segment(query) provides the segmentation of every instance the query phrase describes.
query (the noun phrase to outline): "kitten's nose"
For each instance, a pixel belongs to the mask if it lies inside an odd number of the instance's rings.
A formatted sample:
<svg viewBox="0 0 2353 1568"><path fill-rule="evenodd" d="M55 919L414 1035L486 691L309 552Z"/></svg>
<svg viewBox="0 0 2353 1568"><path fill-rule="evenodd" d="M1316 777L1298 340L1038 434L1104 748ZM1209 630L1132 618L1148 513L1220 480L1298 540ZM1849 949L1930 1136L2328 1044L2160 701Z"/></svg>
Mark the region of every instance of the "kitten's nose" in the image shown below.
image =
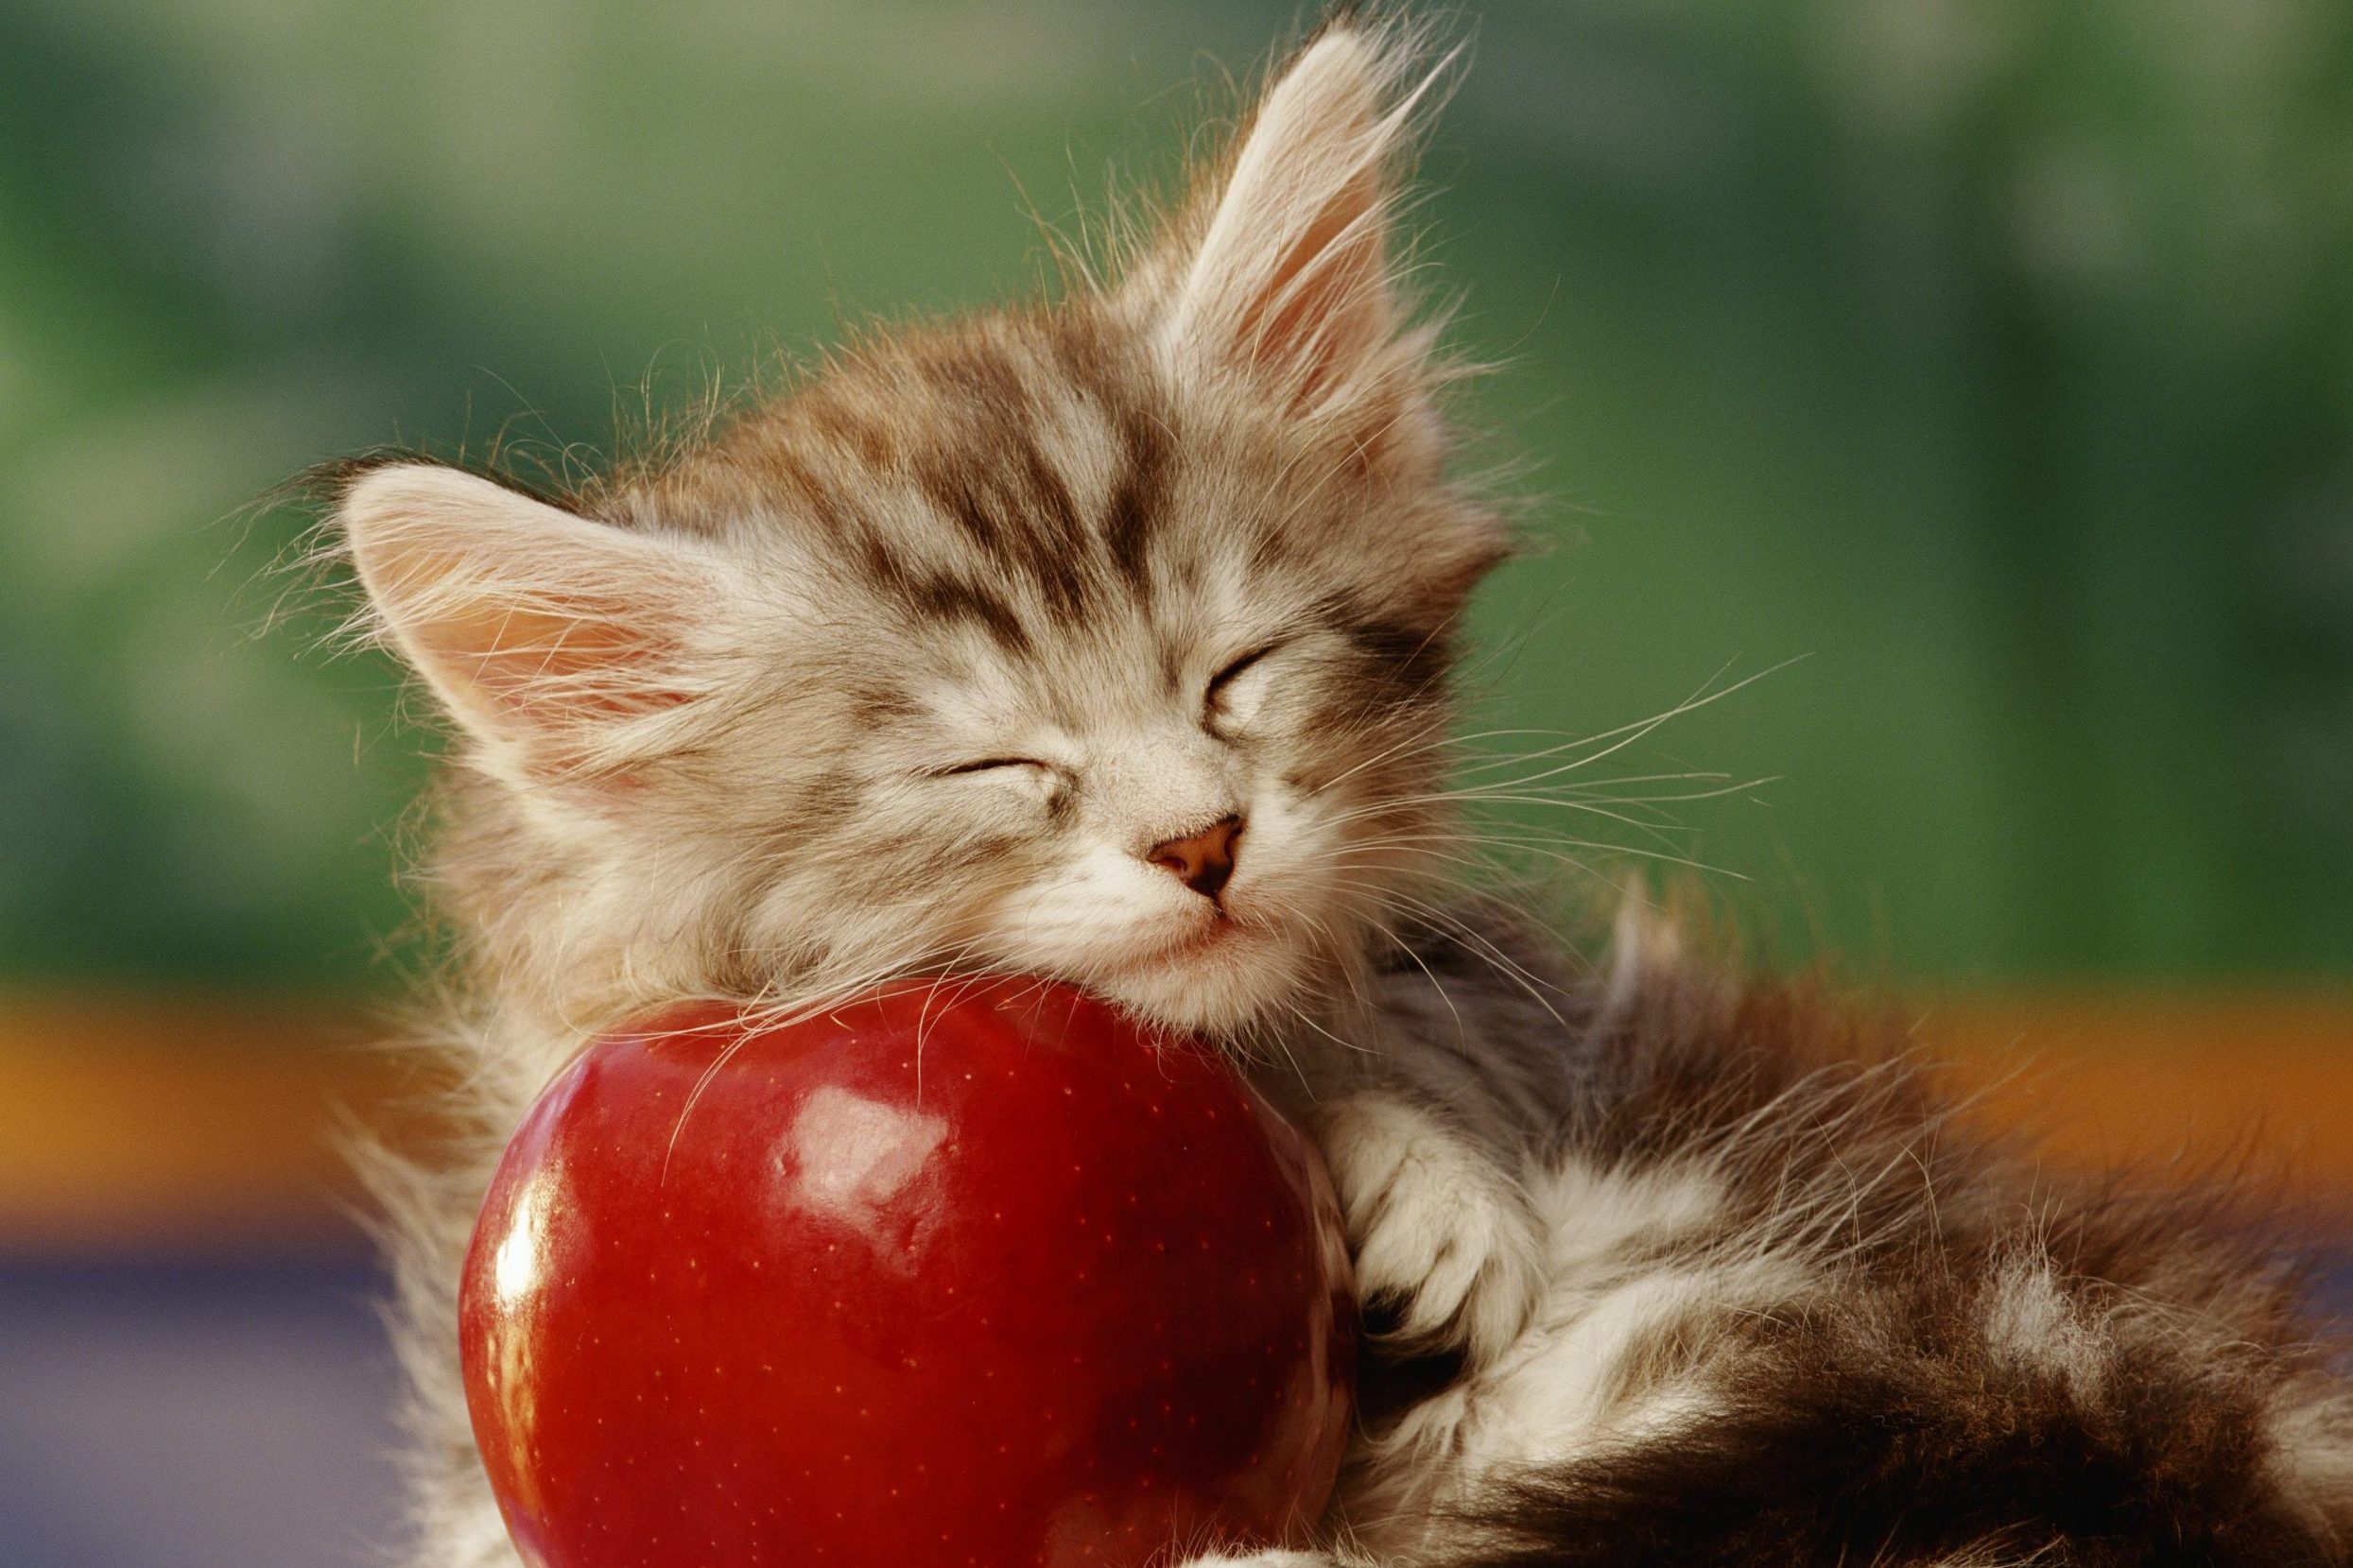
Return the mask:
<svg viewBox="0 0 2353 1568"><path fill-rule="evenodd" d="M1152 847L1144 856L1152 864L1167 870L1196 892L1213 899L1218 896L1233 873L1237 842L1244 825L1240 815L1231 815L1191 835L1168 839Z"/></svg>

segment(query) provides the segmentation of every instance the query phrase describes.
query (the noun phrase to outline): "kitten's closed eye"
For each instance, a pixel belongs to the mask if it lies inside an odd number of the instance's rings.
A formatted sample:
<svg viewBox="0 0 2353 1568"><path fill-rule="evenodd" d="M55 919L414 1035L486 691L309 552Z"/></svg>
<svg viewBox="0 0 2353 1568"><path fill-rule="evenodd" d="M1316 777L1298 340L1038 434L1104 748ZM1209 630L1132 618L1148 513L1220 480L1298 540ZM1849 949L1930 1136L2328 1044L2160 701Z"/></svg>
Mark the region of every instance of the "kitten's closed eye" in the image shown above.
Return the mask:
<svg viewBox="0 0 2353 1568"><path fill-rule="evenodd" d="M1231 661L1210 679L1204 692L1203 722L1214 731L1221 720L1232 720L1247 716L1246 710L1254 708L1255 702L1242 700L1248 694L1237 689L1237 684L1281 645L1268 644Z"/></svg>
<svg viewBox="0 0 2353 1568"><path fill-rule="evenodd" d="M943 778L975 774L1002 769L1031 769L1043 774L1051 774L1058 771L1053 765L1040 759L1013 756L997 756L978 759L927 770L926 777Z"/></svg>

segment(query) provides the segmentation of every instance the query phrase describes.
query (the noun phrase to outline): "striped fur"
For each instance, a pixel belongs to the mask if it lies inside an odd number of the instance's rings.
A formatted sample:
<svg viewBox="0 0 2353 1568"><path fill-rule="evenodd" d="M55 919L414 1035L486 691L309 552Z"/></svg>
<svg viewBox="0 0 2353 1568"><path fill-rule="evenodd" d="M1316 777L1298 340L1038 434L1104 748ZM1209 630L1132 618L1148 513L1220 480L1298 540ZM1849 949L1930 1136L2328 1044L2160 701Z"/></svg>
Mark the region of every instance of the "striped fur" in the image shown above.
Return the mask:
<svg viewBox="0 0 2353 1568"><path fill-rule="evenodd" d="M1398 27L1341 20L1302 48L1238 138L1112 286L926 331L876 336L712 437L562 494L392 453L321 474L368 606L359 627L408 659L456 726L431 885L459 940L425 1043L461 1067L457 1133L438 1163L376 1162L399 1259L404 1354L412 1372L417 1568L512 1568L469 1437L452 1342L456 1266L490 1161L526 1103L590 1033L649 1003L710 994L783 1013L886 975L982 970L1055 974L1232 1044L1320 1139L1341 1192L1381 1352L1325 1550L1258 1557L1261 1566L1618 1564L2344 1563L2353 1523L2353 1408L2295 1310L2292 1279L2218 1202L2067 1187L1964 1132L1888 1040L1786 991L1744 986L1688 960L1660 928L1631 919L1606 974L1573 974L1522 917L1453 887L1460 840L1443 798L1447 674L1465 597L1507 544L1495 512L1447 474L1443 367L1398 281L1391 229L1412 124L1438 81ZM1244 822L1233 880L1207 898L1148 863L1151 845L1231 818Z"/></svg>

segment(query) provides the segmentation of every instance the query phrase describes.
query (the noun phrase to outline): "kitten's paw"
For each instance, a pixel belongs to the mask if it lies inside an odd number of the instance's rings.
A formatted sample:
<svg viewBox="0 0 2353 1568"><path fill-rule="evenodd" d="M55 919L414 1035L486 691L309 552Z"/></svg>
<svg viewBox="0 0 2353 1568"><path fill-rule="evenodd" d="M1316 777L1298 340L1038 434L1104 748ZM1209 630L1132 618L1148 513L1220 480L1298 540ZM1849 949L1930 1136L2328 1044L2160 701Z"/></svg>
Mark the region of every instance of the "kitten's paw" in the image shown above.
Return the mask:
<svg viewBox="0 0 2353 1568"><path fill-rule="evenodd" d="M1544 1238L1540 1222L1521 1191L1482 1152L1442 1120L1404 1100L1364 1094L1333 1103L1318 1114L1316 1130L1347 1223L1360 1297L1368 1303L1393 1308L1396 1321L1385 1336L1407 1345L1462 1351L1475 1363L1491 1362L1515 1339L1536 1309L1542 1292Z"/></svg>
<svg viewBox="0 0 2353 1568"><path fill-rule="evenodd" d="M1181 1568L1340 1568L1340 1560L1323 1554L1278 1549L1238 1557L1221 1554L1186 1559Z"/></svg>

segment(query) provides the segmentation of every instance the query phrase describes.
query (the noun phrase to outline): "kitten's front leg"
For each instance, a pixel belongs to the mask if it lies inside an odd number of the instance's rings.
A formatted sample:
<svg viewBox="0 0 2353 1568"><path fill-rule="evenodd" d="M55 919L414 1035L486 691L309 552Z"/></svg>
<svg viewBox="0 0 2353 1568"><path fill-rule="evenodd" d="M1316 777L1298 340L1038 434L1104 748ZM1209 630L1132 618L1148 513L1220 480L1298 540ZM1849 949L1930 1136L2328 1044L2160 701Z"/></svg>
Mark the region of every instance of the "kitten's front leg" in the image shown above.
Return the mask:
<svg viewBox="0 0 2353 1568"><path fill-rule="evenodd" d="M1347 1223L1360 1298L1397 1310L1391 1338L1414 1346L1462 1351L1476 1363L1491 1362L1515 1339L1536 1308L1542 1290L1544 1230L1523 1189L1491 1150L1438 1112L1404 1094L1365 1088L1318 1109L1312 1122Z"/></svg>

